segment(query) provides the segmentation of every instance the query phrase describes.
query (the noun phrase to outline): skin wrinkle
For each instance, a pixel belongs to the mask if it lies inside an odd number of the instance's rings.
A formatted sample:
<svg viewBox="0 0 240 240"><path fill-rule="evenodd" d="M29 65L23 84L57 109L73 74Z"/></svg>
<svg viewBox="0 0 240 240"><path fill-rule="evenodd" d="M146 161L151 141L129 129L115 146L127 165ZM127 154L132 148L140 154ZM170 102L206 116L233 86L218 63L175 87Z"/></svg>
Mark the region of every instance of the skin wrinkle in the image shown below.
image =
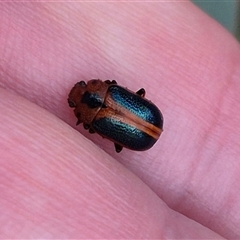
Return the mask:
<svg viewBox="0 0 240 240"><path fill-rule="evenodd" d="M204 148L206 148L206 147L211 139L212 138L215 136L213 135L217 133L220 131L217 130L222 128L222 124L226 121L222 121L222 118L225 116L222 116L224 109L224 107L223 107L226 100L224 99L228 99L227 95L230 88L231 88L232 82L232 77L230 77L226 79L229 79L228 83L224 84L222 87L222 89L220 89L219 98L216 102L214 110L215 116L214 114L214 119L212 119L211 123L208 127L208 129L205 133L205 135L202 139L202 142L200 143L201 149L199 149L199 159L201 159L201 153ZM217 155L221 155L221 152L225 145L223 144L224 145L220 146L221 150L219 148L217 149L212 149L212 151L215 151L215 156L211 156L216 159L217 157ZM218 137L222 139L223 139L227 138L224 136L221 138L220 136Z"/></svg>

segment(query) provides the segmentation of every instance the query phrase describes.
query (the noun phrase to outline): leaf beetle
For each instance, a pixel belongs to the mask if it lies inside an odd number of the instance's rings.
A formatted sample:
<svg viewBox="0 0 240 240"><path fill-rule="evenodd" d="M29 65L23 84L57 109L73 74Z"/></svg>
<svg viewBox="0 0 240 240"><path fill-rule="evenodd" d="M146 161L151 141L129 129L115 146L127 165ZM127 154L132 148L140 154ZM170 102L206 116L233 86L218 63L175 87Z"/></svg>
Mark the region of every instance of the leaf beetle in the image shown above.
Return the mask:
<svg viewBox="0 0 240 240"><path fill-rule="evenodd" d="M74 112L77 119L77 125L83 123L84 128L89 130L90 133L97 133L103 137L108 139L114 142L116 152L120 152L123 147L134 150L143 151L152 147L158 139L162 131L163 125L163 116L159 109L151 102L145 98L145 90L142 88L135 93L123 87L119 86L115 80L107 80L103 81L99 79L92 79L87 82L81 81L75 84L68 96L68 103L71 108L74 108Z"/></svg>

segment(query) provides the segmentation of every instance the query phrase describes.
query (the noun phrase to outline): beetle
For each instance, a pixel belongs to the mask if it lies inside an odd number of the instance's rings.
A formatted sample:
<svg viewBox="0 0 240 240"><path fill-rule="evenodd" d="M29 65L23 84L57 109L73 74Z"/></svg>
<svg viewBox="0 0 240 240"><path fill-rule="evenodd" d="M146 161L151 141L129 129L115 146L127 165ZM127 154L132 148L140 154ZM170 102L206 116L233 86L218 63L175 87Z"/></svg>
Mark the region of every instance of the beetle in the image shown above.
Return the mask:
<svg viewBox="0 0 240 240"><path fill-rule="evenodd" d="M163 124L163 116L159 109L151 102L145 98L145 91L143 88L139 89L136 93L131 91L126 88L119 86L115 80L107 80L103 81L99 79L92 79L87 82L81 81L75 84L68 96L68 103L71 108L74 108L75 115L78 119L76 125L83 123L84 128L91 133L97 133L103 137L108 139L114 142L116 152L120 152L123 147L133 150L143 151L152 147L158 139L162 132Z"/></svg>

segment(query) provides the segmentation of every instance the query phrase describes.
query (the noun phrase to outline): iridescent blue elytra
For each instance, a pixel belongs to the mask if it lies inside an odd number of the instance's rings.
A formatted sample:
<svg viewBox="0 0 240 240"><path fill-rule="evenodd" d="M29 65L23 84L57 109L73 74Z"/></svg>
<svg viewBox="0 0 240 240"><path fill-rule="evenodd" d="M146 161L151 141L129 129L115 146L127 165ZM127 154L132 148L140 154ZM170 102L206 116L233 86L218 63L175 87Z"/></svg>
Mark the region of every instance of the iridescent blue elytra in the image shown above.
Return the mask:
<svg viewBox="0 0 240 240"><path fill-rule="evenodd" d="M158 139L162 131L163 123L163 117L156 105L144 98L145 94L145 90L143 88L135 93L118 85L115 80L111 81L109 80L103 81L96 79L94 79L87 82L87 85L83 80L75 85L70 92L68 100L69 106L75 108L74 113L78 119L77 124L83 123L85 129L89 129L90 134L95 132L106 138L107 138L114 142L116 151L120 152L123 147L141 151L151 148Z"/></svg>
<svg viewBox="0 0 240 240"><path fill-rule="evenodd" d="M160 128L162 128L163 121L162 120L162 116L159 112L158 108L152 103L148 101L140 96L127 90L127 89L117 85L113 85L115 86L110 86L108 89L108 93L115 103L116 103L120 105L134 114L144 120L155 125L156 126Z"/></svg>

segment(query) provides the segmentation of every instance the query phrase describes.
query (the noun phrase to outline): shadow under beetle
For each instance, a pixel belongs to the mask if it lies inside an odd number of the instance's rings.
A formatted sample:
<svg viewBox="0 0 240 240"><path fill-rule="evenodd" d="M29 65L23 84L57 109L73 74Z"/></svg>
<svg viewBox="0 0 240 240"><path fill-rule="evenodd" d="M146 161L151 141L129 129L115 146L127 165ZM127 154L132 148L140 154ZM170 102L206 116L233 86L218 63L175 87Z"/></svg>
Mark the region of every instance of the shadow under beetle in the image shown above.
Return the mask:
<svg viewBox="0 0 240 240"><path fill-rule="evenodd" d="M71 108L75 108L74 111L75 115L78 119L77 124L83 123L84 128L89 130L90 133L97 133L103 137L108 139L114 142L116 152L120 152L123 147L134 150L142 151L151 148L158 139L162 131L163 125L163 116L159 109L151 102L145 98L145 90L142 88L135 93L123 87L119 86L115 80L107 80L103 81L98 79L92 79L86 83L83 81L76 83L69 93L68 99L68 103Z"/></svg>

